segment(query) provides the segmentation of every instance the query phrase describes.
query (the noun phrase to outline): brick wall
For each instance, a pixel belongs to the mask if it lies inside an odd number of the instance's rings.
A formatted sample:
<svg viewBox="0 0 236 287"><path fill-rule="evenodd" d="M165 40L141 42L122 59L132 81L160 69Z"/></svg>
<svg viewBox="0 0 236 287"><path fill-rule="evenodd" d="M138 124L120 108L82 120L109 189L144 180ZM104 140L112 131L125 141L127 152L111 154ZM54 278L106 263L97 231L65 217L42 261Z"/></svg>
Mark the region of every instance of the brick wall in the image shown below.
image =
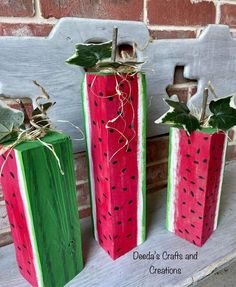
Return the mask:
<svg viewBox="0 0 236 287"><path fill-rule="evenodd" d="M108 19L131 20L143 21L148 25L151 35L154 39L187 38L193 38L197 37L206 24L213 23L220 23L230 25L233 35L236 35L236 0L222 1L224 0L20 0L5 0L0 2L0 36L47 36L60 17L66 17L64 16ZM147 184L148 190L157 190L166 185L167 171L168 134L164 136L148 139L147 150ZM77 193L80 206L80 216L84 217L89 215L89 198L85 153L75 155L75 167L77 178ZM3 199L0 192L0 246L5 244L10 241L9 231ZM194 83L187 83L186 87L182 87L179 91L185 97L190 88L195 91ZM228 159L236 158L236 145L231 145L228 152ZM168 88L169 95L176 91L179 87L173 86ZM181 75L176 77L178 83L182 83ZM230 135L234 138L234 132Z"/></svg>

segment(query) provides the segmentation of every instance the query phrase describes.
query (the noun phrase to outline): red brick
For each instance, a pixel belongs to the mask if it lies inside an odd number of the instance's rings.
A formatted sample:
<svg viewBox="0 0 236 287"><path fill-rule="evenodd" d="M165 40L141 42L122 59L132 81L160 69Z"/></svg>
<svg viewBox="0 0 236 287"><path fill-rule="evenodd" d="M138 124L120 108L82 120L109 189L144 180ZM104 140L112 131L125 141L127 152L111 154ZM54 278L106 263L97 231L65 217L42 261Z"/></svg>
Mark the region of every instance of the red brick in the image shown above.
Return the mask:
<svg viewBox="0 0 236 287"><path fill-rule="evenodd" d="M151 166L148 166L147 169L147 180L146 178L147 185L147 189L152 189L155 187L163 187L165 186L167 182L168 168L168 163L166 160L166 162Z"/></svg>
<svg viewBox="0 0 236 287"><path fill-rule="evenodd" d="M150 31L150 35L154 40L157 39L179 39L192 38L196 38L196 31L186 30L148 30Z"/></svg>
<svg viewBox="0 0 236 287"><path fill-rule="evenodd" d="M26 24L0 23L0 36L48 36L53 27L53 25L47 24Z"/></svg>
<svg viewBox="0 0 236 287"><path fill-rule="evenodd" d="M8 228L0 230L0 247L7 245L12 243L12 240L10 228Z"/></svg>
<svg viewBox="0 0 236 287"><path fill-rule="evenodd" d="M190 97L191 97L196 94L197 90L197 83L193 82L187 82L189 83L185 83L179 84L169 85L166 90L169 97L174 96L172 95L177 95L178 98L180 102L186 103Z"/></svg>
<svg viewBox="0 0 236 287"><path fill-rule="evenodd" d="M149 24L166 25L178 25L182 26L193 25L204 25L212 23L215 23L216 8L213 2L209 2L207 1L194 3L189 0L168 0L162 1L158 0L148 0L148 14Z"/></svg>
<svg viewBox="0 0 236 287"><path fill-rule="evenodd" d="M52 17L59 18L67 16L76 16L88 18L116 19L127 20L142 20L143 14L143 1L139 0L108 0L104 1L94 0L90 1L84 0L54 0L50 1L46 0L40 0L42 14L44 18L48 18Z"/></svg>
<svg viewBox="0 0 236 287"><path fill-rule="evenodd" d="M4 1L0 1L0 16L11 17L30 17L34 16L35 13L34 8L34 0L20 0L22 1L16 0L2 0Z"/></svg>
<svg viewBox="0 0 236 287"><path fill-rule="evenodd" d="M234 28L236 27L236 5L225 4L221 6L221 17L220 22L221 24L225 24L230 26Z"/></svg>
<svg viewBox="0 0 236 287"><path fill-rule="evenodd" d="M82 180L88 180L87 162L86 154L84 153L79 153L74 155L74 160L75 166L76 178L77 182L81 181Z"/></svg>
<svg viewBox="0 0 236 287"><path fill-rule="evenodd" d="M150 139L147 140L147 164L153 163L155 162L162 161L168 157L168 147L169 137L167 136L160 136L162 137L157 137Z"/></svg>

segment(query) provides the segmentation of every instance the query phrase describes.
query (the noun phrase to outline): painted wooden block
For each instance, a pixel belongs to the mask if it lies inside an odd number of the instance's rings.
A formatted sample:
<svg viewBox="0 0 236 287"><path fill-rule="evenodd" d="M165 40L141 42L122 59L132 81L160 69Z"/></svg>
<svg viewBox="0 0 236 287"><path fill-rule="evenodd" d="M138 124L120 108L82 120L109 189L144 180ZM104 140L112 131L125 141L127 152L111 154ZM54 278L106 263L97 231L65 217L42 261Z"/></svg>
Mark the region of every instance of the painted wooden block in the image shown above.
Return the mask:
<svg viewBox="0 0 236 287"><path fill-rule="evenodd" d="M94 229L95 238L110 256L115 259L126 253L145 240L145 231L146 227L145 216L145 196L146 188L145 175L146 131L145 108L146 101L145 82L145 76L140 73L134 75L128 74L105 74L87 73L83 85L83 100L88 157L89 161L89 171Z"/></svg>
<svg viewBox="0 0 236 287"><path fill-rule="evenodd" d="M216 228L218 219L221 191L225 161L225 153L227 145L227 135L223 132L217 132L212 129L205 129L205 131L193 131L189 137L183 129L171 128L170 136L169 155L169 168L168 189L167 212L167 226L168 230L189 241L198 246L202 246L211 235Z"/></svg>
<svg viewBox="0 0 236 287"><path fill-rule="evenodd" d="M60 133L50 133L43 140L47 143L53 146L62 166L65 175L61 174L56 159L49 149L47 148L38 141L25 142L14 148L6 160L6 154L1 156L1 167L4 162L5 164L2 171L1 181L13 238L18 266L21 273L33 286L63 286L79 273L83 267L81 247L81 242L80 225L77 210L71 141L68 137Z"/></svg>

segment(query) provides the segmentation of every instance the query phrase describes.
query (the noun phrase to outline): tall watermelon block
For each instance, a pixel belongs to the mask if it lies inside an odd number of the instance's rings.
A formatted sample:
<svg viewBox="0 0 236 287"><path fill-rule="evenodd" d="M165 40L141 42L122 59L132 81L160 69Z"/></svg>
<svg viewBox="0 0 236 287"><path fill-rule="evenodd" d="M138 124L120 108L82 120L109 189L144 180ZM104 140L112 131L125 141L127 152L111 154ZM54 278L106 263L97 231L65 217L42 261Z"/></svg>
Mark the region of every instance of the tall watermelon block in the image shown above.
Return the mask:
<svg viewBox="0 0 236 287"><path fill-rule="evenodd" d="M167 229L172 232L198 246L202 246L205 243L217 226L223 177L225 161L225 155L227 144L227 136L222 132L217 132L212 129L206 129L203 131L193 131L189 137L183 129L171 128L170 133L169 156L168 194L167 197Z"/></svg>
<svg viewBox="0 0 236 287"><path fill-rule="evenodd" d="M5 163L1 176L1 181L14 243L18 267L20 272L31 285L35 287L39 286L50 287L62 287L80 272L83 266L81 247L81 241L80 226L77 206L71 142L68 137L60 133L52 133L44 137L43 141L53 146L58 157L65 175L61 175L56 159L48 149L38 141L25 142L15 147L6 159L6 153L2 155L0 160L1 164Z"/></svg>
<svg viewBox="0 0 236 287"><path fill-rule="evenodd" d="M146 225L146 185L145 174L146 132L145 109L146 101L145 92L145 76L141 73L133 75L129 74L110 74L86 73L83 85L83 102L89 166L89 171L91 198L94 232L95 238L110 256L115 259L123 255L141 243L145 241Z"/></svg>

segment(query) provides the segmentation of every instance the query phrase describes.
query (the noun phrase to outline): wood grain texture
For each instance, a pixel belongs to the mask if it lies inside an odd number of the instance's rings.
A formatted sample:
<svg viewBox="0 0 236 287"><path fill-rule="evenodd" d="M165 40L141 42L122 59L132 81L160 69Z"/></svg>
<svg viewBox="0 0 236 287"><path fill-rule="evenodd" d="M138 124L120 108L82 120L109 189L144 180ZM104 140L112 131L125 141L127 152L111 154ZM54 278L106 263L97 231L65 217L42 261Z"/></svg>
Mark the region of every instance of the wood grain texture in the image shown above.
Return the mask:
<svg viewBox="0 0 236 287"><path fill-rule="evenodd" d="M236 221L236 192L235 188L236 182L235 173L236 167L236 163L230 163L226 168L222 197L219 226L205 245L201 248L196 247L184 240L177 237L165 229L165 213L166 191L149 195L148 198L148 208L149 212L148 221L148 237L146 242L135 249L141 253L157 251L159 253L166 251L173 254L176 250L184 254L198 252L198 260L189 262L187 261L166 261L162 260L158 261L133 260L133 253L131 252L113 262L92 238L89 218L82 220L83 250L85 257L85 269L72 281L65 286L70 287L86 287L90 286L105 287L111 286L128 287L136 287L179 286L177 287L187 286L208 275L215 269L236 257L236 229L235 224L231 224ZM18 275L14 259L13 250L11 245L0 249L0 277L1 287L28 287L27 283ZM159 268L166 267L175 267L182 268L182 275L151 275L148 270L151 264Z"/></svg>
<svg viewBox="0 0 236 287"><path fill-rule="evenodd" d="M66 124L56 123L60 119L66 119L83 128L81 104L80 87L84 74L82 69L65 64L65 60L73 54L75 44L79 42L85 42L97 40L106 41L112 39L112 28L116 25L119 29L118 43L137 43L138 47L142 48L149 42L148 28L142 22L104 20L97 20L73 18L64 18L59 21L48 38L26 37L19 38L15 37L0 37L0 93L12 96L29 96L33 98L40 93L32 83L34 79L38 80L48 91L57 104L50 114L55 124L74 138L81 137L75 129ZM185 66L184 73L186 78L198 80L198 91L191 99L191 103L199 107L203 90L208 81L211 80L220 96L224 96L236 90L236 56L235 52L236 42L231 36L228 27L223 25L209 25L198 39L154 40L145 51L137 51L138 59L146 62L144 69L147 75L148 97L147 103L148 115L147 136L153 136L166 133L169 129L164 126L157 127L154 121L168 109L162 99L166 94L166 87L173 82L175 66L180 65ZM74 151L81 151L85 149L84 141L74 142Z"/></svg>

